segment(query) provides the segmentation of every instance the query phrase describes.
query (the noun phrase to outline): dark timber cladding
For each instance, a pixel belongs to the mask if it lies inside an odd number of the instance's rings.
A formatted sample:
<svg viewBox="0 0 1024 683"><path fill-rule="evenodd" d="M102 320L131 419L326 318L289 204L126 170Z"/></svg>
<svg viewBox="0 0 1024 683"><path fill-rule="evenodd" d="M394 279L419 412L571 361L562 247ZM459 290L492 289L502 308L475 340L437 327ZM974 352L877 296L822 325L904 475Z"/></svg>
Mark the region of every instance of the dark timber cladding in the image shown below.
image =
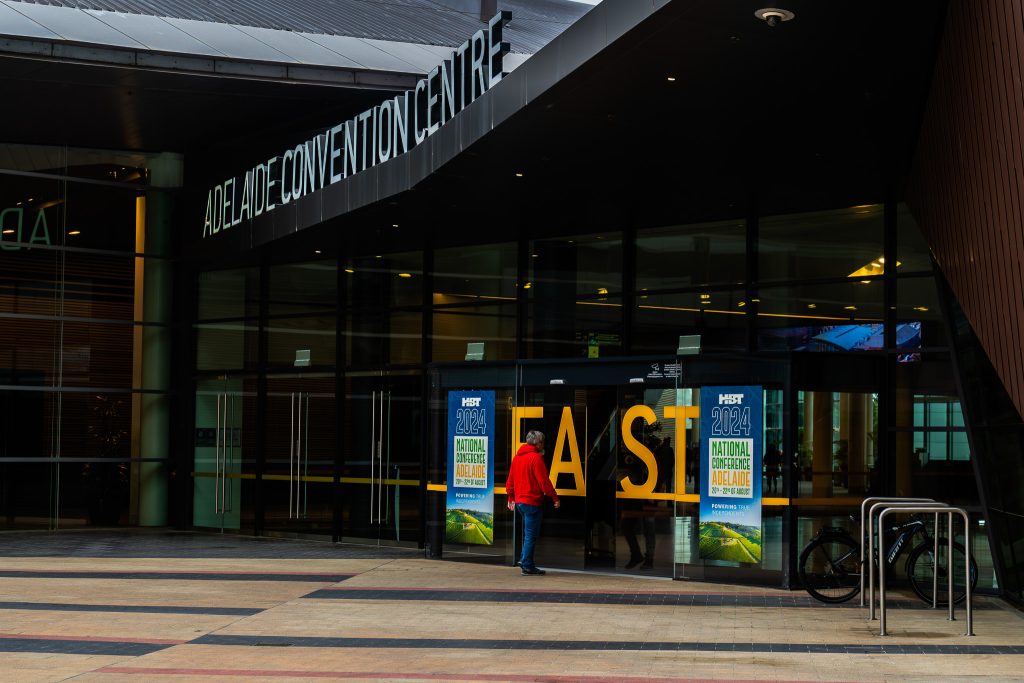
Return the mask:
<svg viewBox="0 0 1024 683"><path fill-rule="evenodd" d="M1019 413L1024 413L1024 251L1024 4L1013 0L951 0L908 191L909 203L941 268Z"/></svg>

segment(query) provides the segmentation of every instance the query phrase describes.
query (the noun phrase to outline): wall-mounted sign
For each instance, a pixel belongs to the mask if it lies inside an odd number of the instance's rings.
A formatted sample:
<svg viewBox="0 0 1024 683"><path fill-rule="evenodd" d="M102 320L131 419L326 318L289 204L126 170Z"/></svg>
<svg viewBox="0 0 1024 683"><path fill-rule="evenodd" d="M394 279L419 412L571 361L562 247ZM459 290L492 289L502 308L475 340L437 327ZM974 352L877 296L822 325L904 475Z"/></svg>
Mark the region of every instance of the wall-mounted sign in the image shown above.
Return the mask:
<svg viewBox="0 0 1024 683"><path fill-rule="evenodd" d="M505 24L511 21L511 12L501 11L490 20L487 28L477 32L411 89L334 126L295 146L256 165L241 177L231 177L208 191L202 238L211 236L398 156L420 144L504 77L503 61L511 46L502 39Z"/></svg>
<svg viewBox="0 0 1024 683"><path fill-rule="evenodd" d="M762 491L762 388L758 386L701 387L701 487L699 519L700 555L703 559L721 560L744 563L761 563L762 553L761 505Z"/></svg>
<svg viewBox="0 0 1024 683"><path fill-rule="evenodd" d="M494 527L494 491L495 391L459 391L448 394L448 465L446 509L446 542L493 545Z"/></svg>

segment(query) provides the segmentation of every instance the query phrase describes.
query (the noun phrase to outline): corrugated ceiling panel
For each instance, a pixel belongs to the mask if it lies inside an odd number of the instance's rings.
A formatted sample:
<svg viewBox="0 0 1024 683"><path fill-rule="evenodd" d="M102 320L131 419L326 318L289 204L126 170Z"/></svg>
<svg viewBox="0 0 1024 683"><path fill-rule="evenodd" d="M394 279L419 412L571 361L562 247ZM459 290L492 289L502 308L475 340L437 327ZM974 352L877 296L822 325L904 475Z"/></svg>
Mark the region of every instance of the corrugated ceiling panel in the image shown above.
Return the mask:
<svg viewBox="0 0 1024 683"><path fill-rule="evenodd" d="M117 12L320 34L337 35L431 45L457 46L483 25L476 16L455 11L426 0L237 0L214 3L197 0L16 0L9 0L13 5L56 6ZM589 10L589 6L565 0L499 0L498 7L513 11L513 21L506 34L516 52L533 53Z"/></svg>

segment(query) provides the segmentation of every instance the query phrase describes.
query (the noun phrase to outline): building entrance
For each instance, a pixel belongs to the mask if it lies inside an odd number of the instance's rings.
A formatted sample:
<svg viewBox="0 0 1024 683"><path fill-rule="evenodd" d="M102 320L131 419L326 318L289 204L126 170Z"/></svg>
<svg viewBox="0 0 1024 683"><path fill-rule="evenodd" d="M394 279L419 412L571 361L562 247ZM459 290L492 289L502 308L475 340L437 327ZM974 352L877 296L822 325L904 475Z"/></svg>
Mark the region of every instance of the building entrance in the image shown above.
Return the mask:
<svg viewBox="0 0 1024 683"><path fill-rule="evenodd" d="M347 372L345 379L344 423L347 427L342 442L343 467L340 479L343 515L341 540L379 544L418 544L422 538L421 487L423 445L422 392L422 374L418 372L387 371Z"/></svg>
<svg viewBox="0 0 1024 683"><path fill-rule="evenodd" d="M698 524L701 420L697 414L702 386L755 384L765 388L763 442L781 450L785 441L784 399L788 378L788 362L722 357L569 362L523 362L507 366L435 367L432 376L432 467L429 478L432 491L444 492L447 436L445 415L447 391L493 389L496 393L494 543L490 546L445 543L440 524L431 544L443 544L445 556L487 556L512 564L521 545L520 523L505 506L504 489L512 454L531 428L545 432L549 467L563 505L556 511L547 507L536 554L538 565L556 568L634 573L667 577L714 576L717 572L742 570L754 581L781 582L783 569L783 524L777 510L765 515L764 561L744 567L700 558ZM430 508L435 517L443 516L444 502L439 495Z"/></svg>

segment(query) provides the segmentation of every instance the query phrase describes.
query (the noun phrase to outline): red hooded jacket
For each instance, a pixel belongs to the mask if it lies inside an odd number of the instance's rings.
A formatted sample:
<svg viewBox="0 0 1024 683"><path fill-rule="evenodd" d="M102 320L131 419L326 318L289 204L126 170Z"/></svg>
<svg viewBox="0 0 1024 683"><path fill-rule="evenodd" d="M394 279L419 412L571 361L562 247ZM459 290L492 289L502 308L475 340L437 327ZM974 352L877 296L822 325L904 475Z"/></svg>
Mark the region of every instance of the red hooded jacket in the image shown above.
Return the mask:
<svg viewBox="0 0 1024 683"><path fill-rule="evenodd" d="M523 503L531 505L541 505L545 495L551 498L555 503L560 500L550 481L548 470L541 455L534 445L523 444L519 449L513 459L506 485L508 500L515 503Z"/></svg>

